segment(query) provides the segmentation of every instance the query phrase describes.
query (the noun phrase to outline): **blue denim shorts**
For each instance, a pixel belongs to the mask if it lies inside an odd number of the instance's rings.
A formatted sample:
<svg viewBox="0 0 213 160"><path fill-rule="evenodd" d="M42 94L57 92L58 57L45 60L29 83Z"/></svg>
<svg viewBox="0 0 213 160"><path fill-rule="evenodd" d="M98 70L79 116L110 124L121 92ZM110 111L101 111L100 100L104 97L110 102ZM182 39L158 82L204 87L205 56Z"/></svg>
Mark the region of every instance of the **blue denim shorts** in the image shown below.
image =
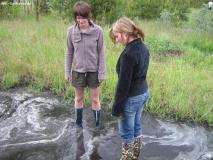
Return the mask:
<svg viewBox="0 0 213 160"><path fill-rule="evenodd" d="M123 117L118 122L119 134L121 138L123 143L128 144L133 143L134 139L142 135L142 128L141 121L144 105L148 99L150 95L150 93L148 89L146 92L140 95L132 97L129 97L127 98L123 107Z"/></svg>

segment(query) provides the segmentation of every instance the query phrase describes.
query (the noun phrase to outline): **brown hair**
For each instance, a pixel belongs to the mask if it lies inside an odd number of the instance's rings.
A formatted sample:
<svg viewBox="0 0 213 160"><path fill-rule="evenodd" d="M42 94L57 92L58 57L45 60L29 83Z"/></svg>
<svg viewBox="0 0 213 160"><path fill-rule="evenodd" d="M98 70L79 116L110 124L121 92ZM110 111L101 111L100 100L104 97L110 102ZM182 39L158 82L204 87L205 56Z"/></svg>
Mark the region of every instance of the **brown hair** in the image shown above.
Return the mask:
<svg viewBox="0 0 213 160"><path fill-rule="evenodd" d="M84 18L87 18L89 21L92 17L92 15L91 8L88 3L87 3L83 1L78 1L74 4L73 9L73 14L75 21L76 19L77 18L75 17L80 16Z"/></svg>
<svg viewBox="0 0 213 160"><path fill-rule="evenodd" d="M110 30L109 35L113 42L115 43L115 37L113 33L116 32L122 33L126 33L128 36L137 37L141 37L144 41L144 35L145 37L143 30L137 26L136 25L132 20L126 17L122 17L119 19L114 23L113 24Z"/></svg>

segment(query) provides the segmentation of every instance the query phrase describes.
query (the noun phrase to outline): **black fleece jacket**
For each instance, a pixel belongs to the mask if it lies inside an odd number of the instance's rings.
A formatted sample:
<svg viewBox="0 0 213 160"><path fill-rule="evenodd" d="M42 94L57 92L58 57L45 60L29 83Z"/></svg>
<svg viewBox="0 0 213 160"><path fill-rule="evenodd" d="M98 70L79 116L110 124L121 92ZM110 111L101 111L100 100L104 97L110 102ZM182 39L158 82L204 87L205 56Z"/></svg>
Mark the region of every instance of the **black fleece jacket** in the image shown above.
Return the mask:
<svg viewBox="0 0 213 160"><path fill-rule="evenodd" d="M148 88L146 77L149 64L149 51L139 37L126 45L125 49L124 49L119 58L116 66L116 70L118 75L118 81L115 95L114 102L112 108L112 115L115 116L121 116L122 114L122 109L125 101L127 97L137 96L146 92Z"/></svg>

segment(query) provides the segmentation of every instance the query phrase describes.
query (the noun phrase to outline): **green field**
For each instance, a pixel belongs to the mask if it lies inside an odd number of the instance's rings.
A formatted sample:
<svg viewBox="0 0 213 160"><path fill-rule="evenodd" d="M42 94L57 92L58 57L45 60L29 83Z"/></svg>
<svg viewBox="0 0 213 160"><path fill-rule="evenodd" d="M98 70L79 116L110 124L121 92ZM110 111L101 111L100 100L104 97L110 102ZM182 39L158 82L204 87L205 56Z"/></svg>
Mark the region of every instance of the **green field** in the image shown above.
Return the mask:
<svg viewBox="0 0 213 160"><path fill-rule="evenodd" d="M188 121L205 124L213 127L213 33L202 32L186 27L176 27L172 25L158 21L149 21L137 20L146 33L145 43L150 50L151 59L148 74L148 83L150 87L151 97L148 102L145 109L149 112L159 117L184 121ZM73 104L73 89L64 79L64 55L66 44L66 30L69 25L56 16L42 17L37 23L33 18L10 20L0 20L0 89L4 90L21 85L26 85L33 91L42 91L47 89L59 95L64 97L66 104ZM117 78L115 71L115 66L119 55L122 50L122 46L113 44L108 35L109 27L104 25L106 51L107 73L107 78L101 87L101 98L105 108L110 109L110 105L113 99ZM90 103L87 97L86 104Z"/></svg>

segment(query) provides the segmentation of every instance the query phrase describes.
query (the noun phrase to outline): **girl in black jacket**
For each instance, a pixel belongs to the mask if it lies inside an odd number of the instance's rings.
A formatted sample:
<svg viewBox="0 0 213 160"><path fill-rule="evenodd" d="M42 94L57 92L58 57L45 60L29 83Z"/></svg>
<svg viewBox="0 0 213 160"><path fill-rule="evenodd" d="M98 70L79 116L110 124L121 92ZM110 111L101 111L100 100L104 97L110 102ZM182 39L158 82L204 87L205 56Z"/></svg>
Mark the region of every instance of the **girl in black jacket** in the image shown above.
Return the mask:
<svg viewBox="0 0 213 160"><path fill-rule="evenodd" d="M138 27L137 27L133 21L126 17L122 17L114 23L110 31L110 37L114 43L122 43L125 47L120 56L117 63L116 69L118 76L118 81L115 95L115 99L112 108L112 116L121 116L118 122L119 134L121 138L123 143L122 148L122 153L121 160L131 159L136 160L140 157L139 156L142 144L142 138L141 117L143 110L144 105L147 100L149 96L149 92L147 83L146 78L149 62L149 52L143 42L144 34L142 30Z"/></svg>

